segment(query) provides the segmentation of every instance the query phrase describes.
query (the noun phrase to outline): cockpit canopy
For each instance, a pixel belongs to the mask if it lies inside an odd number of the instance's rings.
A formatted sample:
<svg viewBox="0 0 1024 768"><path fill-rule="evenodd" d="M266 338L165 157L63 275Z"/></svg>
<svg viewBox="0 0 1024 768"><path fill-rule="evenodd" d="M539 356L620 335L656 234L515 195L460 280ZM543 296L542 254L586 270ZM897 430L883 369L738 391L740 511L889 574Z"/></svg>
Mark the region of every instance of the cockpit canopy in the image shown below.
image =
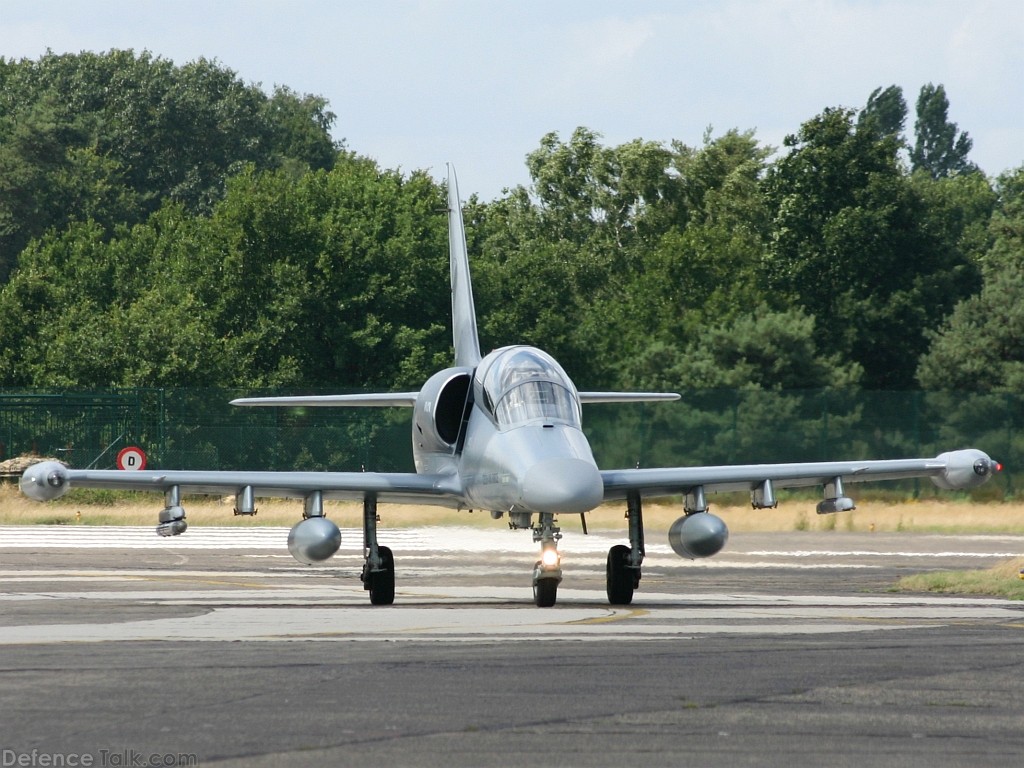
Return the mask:
<svg viewBox="0 0 1024 768"><path fill-rule="evenodd" d="M512 346L493 351L482 360L476 371L474 385L476 402L492 415L501 427L515 426L537 419L564 422L580 427L581 421L580 404L574 387L566 373L554 359L539 349L523 346Z"/></svg>

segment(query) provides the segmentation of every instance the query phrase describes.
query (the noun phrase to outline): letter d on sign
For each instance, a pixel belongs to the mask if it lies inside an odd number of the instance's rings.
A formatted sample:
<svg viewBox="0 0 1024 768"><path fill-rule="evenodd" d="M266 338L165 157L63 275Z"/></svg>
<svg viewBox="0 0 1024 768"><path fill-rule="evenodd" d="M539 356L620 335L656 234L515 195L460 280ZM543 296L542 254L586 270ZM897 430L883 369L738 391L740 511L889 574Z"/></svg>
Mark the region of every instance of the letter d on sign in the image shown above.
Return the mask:
<svg viewBox="0 0 1024 768"><path fill-rule="evenodd" d="M146 455L142 449L134 446L129 446L119 451L116 461L117 467L122 470L136 471L144 469L146 465Z"/></svg>

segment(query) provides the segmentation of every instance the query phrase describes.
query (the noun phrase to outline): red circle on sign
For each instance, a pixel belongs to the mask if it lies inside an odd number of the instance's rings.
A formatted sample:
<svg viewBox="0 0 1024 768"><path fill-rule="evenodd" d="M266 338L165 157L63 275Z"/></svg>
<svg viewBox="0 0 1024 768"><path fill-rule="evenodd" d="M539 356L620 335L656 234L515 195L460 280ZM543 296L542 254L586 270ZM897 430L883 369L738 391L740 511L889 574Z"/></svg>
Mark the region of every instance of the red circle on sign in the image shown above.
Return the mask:
<svg viewBox="0 0 1024 768"><path fill-rule="evenodd" d="M146 455L142 449L134 446L124 447L118 454L116 461L117 467L122 470L128 470L132 471L145 469L146 463Z"/></svg>

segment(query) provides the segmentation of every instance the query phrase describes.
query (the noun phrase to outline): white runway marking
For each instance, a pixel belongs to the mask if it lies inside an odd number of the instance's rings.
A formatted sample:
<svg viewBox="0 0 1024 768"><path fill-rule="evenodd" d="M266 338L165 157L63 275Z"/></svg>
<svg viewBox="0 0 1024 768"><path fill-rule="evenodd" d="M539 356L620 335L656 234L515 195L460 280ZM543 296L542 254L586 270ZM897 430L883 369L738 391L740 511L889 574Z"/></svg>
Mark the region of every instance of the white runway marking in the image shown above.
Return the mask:
<svg viewBox="0 0 1024 768"><path fill-rule="evenodd" d="M155 532L155 527L62 525L58 526L0 526L0 548L25 548L40 547L86 549L106 548L127 549L280 549L285 551L289 528L270 527L254 528L228 527L191 527L185 534L174 537L160 537ZM358 539L354 530L343 530L343 547L358 549L361 545L361 532Z"/></svg>
<svg viewBox="0 0 1024 768"><path fill-rule="evenodd" d="M573 569L592 585L602 584L606 548L624 537L607 532L567 535L562 542L567 579L559 590L558 605L548 610L533 607L529 589L529 568L537 550L528 532L467 528L407 528L382 531L382 537L402 558L395 606L372 608L358 578L362 548L361 531L343 530L343 548L335 559L317 567L300 566L286 553L287 528L195 527L179 538L159 538L149 527L0 526L0 551L43 550L109 549L118 551L110 568L103 567L106 553L75 555L84 567L56 568L53 557L24 567L0 567L0 625L0 644L175 640L202 641L250 640L269 641L455 640L481 642L496 638L601 639L689 639L714 634L798 634L923 629L956 623L993 622L1024 627L1022 606L999 600L891 595L808 596L663 592L674 568L876 568L869 561L892 556L941 560L1006 558L1024 537L973 537L957 552L954 537L849 537L856 546L847 551L822 548L830 539L792 538L816 545L785 547L790 537L749 537L718 558L694 562L678 559L665 544L647 543L646 573L652 577L630 607L609 607L603 589L580 588ZM179 550L183 567L130 567L132 549ZM188 550L223 550L231 566L186 565Z"/></svg>
<svg viewBox="0 0 1024 768"><path fill-rule="evenodd" d="M778 550L774 551L760 550L754 550L743 553L748 556L809 558L814 557L871 557L930 558L1013 558L1021 556L1021 551L1011 552L985 552L949 551L928 552L900 551L846 550Z"/></svg>
<svg viewBox="0 0 1024 768"><path fill-rule="evenodd" d="M377 609L368 605L361 584L326 578L295 580L294 574L198 570L187 571L131 569L70 571L0 571L0 605L96 604L97 608L76 615L109 616L114 620L0 626L0 644L178 640L197 641L285 641L432 640L487 641L497 637L565 639L687 639L712 634L812 634L918 629L965 622L1019 623L1023 612L1003 600L890 596L789 596L734 594L682 595L648 591L632 607L608 607L603 591L562 588L555 609L534 609L521 587L479 586L399 587L395 606ZM147 606L157 618L118 622L111 605ZM184 608L199 610L201 615L159 617ZM23 591L44 581L47 588L41 591Z"/></svg>
<svg viewBox="0 0 1024 768"><path fill-rule="evenodd" d="M870 561L893 556L906 559L957 560L1007 559L1020 556L1024 549L1024 536L926 537L935 540L964 543L963 549L935 551L885 547L866 549L743 548L741 533L715 558L693 561L678 558L667 545L647 537L645 567L675 569L702 568L735 568L755 570L781 567L804 570L878 568ZM288 527L194 527L178 537L159 537L150 526L67 526L0 526L0 549L132 549L186 552L190 550L249 550L252 557L280 560L282 564L295 564L287 549ZM402 560L405 574L416 575L418 563L430 569L442 553L480 556L488 562L479 569L460 567L465 576L497 575L497 555L507 556L508 575L518 571L521 563L533 557L537 551L528 531L510 531L500 526L493 529L464 527L437 527L381 529L381 542L391 547ZM609 545L626 541L624 533L600 531L587 535L571 531L561 542L564 567L603 568ZM342 529L342 544L336 556L321 568L352 568L345 560L362 556L362 532L356 529ZM800 544L800 536L793 536L794 545Z"/></svg>
<svg viewBox="0 0 1024 768"><path fill-rule="evenodd" d="M133 526L39 525L35 526L0 526L0 550L39 547L79 549L113 548L120 549L230 549L275 550L287 557L288 527L235 527L193 526L183 536L158 537L153 527ZM737 542L744 534L737 534L722 553L727 557L848 558L894 556L910 558L1009 558L1024 555L1024 536L939 536L923 538L974 546L937 551L878 549L806 549L799 547L800 535L793 535L794 548L738 550ZM462 527L380 528L381 541L396 550L404 552L533 553L536 548L528 531L510 531L498 525L495 529ZM566 533L561 546L567 555L606 555L610 543L625 541L625 532L596 531L587 536L577 532ZM362 552L362 533L358 529L344 528L340 552ZM668 545L649 535L645 550L649 556L663 555L678 560ZM979 549L978 544L996 545Z"/></svg>
<svg viewBox="0 0 1024 768"><path fill-rule="evenodd" d="M54 624L0 627L0 644L175 640L201 641L450 640L479 641L508 636L577 639L684 639L706 634L810 634L927 628L957 622L996 620L1009 623L1021 620L1021 612L995 600L874 597L838 599L824 596L777 598L760 595L703 595L696 599L657 593L645 595L644 605L616 608L600 604L605 595L585 590L562 589L558 608L543 610L527 605L480 605L487 602L522 600L521 589L412 589L399 592L399 604L389 608L370 608L358 587L334 587L329 589L213 591L193 590L41 593L3 596L5 600L113 600L176 606L201 606L210 610L198 616L161 618L127 622ZM326 599L335 602L331 608L319 604Z"/></svg>

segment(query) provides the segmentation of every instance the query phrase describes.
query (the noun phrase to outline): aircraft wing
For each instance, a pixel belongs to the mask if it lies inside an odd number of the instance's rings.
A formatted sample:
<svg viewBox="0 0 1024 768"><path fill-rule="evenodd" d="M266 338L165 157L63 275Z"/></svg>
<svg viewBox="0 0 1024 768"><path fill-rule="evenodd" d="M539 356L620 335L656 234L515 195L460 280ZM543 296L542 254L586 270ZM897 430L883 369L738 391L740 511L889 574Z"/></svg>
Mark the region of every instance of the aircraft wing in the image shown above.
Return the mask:
<svg viewBox="0 0 1024 768"><path fill-rule="evenodd" d="M605 500L623 499L633 491L644 497L673 496L687 493L700 486L706 491L755 491L768 480L776 489L806 487L831 483L837 478L846 483L928 477L938 486L949 490L967 488L980 484L992 473L1000 470L1001 466L979 450L965 449L941 454L934 458L742 465L610 470L601 471Z"/></svg>
<svg viewBox="0 0 1024 768"><path fill-rule="evenodd" d="M418 392L405 392L403 393L381 393L305 396L284 396L240 398L230 401L231 405L237 406L256 407L266 406L273 407L335 407L339 406L356 407L411 407L415 405Z"/></svg>
<svg viewBox="0 0 1024 768"><path fill-rule="evenodd" d="M627 403L673 401L681 399L681 395L676 393L631 392L582 391L578 393L581 403L587 404L606 403Z"/></svg>
<svg viewBox="0 0 1024 768"><path fill-rule="evenodd" d="M462 488L457 475L437 474L353 472L197 471L170 471L148 470L137 471L70 469L56 462L43 462L26 469L21 482L22 490L31 497L40 500L54 498L72 487L164 492L176 486L183 495L189 493L223 495L236 494L251 486L255 497L303 498L316 491L322 492L324 499L361 500L370 493L382 502L430 504L457 508L462 505Z"/></svg>

